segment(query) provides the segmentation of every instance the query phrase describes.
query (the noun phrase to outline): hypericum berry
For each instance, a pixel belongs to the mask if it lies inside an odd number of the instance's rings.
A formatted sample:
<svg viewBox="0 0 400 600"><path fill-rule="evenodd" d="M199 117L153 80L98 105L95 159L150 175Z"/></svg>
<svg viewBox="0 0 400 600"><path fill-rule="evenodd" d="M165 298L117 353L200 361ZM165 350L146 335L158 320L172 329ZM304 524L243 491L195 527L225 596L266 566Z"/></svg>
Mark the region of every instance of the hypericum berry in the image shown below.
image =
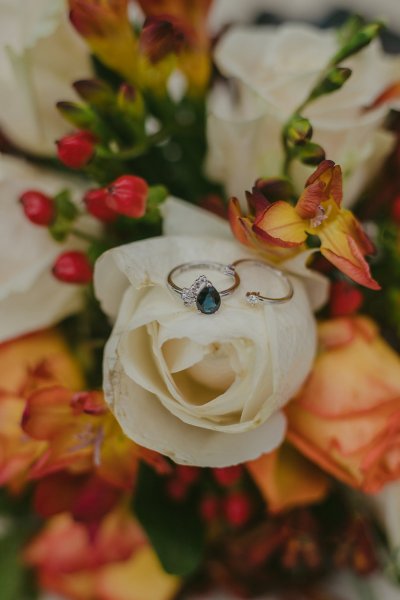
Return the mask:
<svg viewBox="0 0 400 600"><path fill-rule="evenodd" d="M239 465L223 468L216 468L212 469L213 475L218 484L224 487L229 487L233 485L238 482L241 477L243 473L243 466Z"/></svg>
<svg viewBox="0 0 400 600"><path fill-rule="evenodd" d="M332 317L338 317L350 315L356 312L361 306L363 302L363 295L361 291L352 284L344 280L332 283L330 301L330 313Z"/></svg>
<svg viewBox="0 0 400 600"><path fill-rule="evenodd" d="M148 185L145 180L140 177L129 175L124 175L115 180L107 189L107 206L119 214L134 218L141 218L145 213L148 194Z"/></svg>
<svg viewBox="0 0 400 600"><path fill-rule="evenodd" d="M241 527L247 523L251 515L252 509L250 500L247 495L242 492L235 492L225 498L222 505L224 517L229 524L236 527Z"/></svg>
<svg viewBox="0 0 400 600"><path fill-rule="evenodd" d="M166 492L169 498L177 502L182 502L186 498L188 490L187 484L182 481L178 479L173 477L167 481L166 486Z"/></svg>
<svg viewBox="0 0 400 600"><path fill-rule="evenodd" d="M66 283L79 284L86 284L91 281L93 272L92 267L87 257L84 253L77 251L68 251L59 255L52 269L53 275L59 280Z"/></svg>
<svg viewBox="0 0 400 600"><path fill-rule="evenodd" d="M44 226L50 225L54 218L55 214L54 202L50 197L36 190L28 190L21 195L20 200L22 204L25 215L31 222L37 225Z"/></svg>
<svg viewBox="0 0 400 600"><path fill-rule="evenodd" d="M200 474L200 469L196 467L183 465L177 465L175 471L176 478L184 483L188 485L192 485L194 483L199 480Z"/></svg>
<svg viewBox="0 0 400 600"><path fill-rule="evenodd" d="M400 195L398 195L393 202L391 212L393 220L399 225L400 225Z"/></svg>
<svg viewBox="0 0 400 600"><path fill-rule="evenodd" d="M217 517L219 513L220 507L220 503L218 497L211 495L206 495L201 499L199 509L201 518L206 522L210 522L214 521Z"/></svg>
<svg viewBox="0 0 400 600"><path fill-rule="evenodd" d="M95 149L95 142L96 140L92 133L85 131L79 131L79 132L66 136L57 142L57 152L59 160L65 165L73 169L79 169L87 165L93 156Z"/></svg>
<svg viewBox="0 0 400 600"><path fill-rule="evenodd" d="M99 188L90 190L85 194L84 199L85 204L88 212L93 216L105 223L114 221L118 216L116 212L108 206L107 201L108 193L105 188Z"/></svg>

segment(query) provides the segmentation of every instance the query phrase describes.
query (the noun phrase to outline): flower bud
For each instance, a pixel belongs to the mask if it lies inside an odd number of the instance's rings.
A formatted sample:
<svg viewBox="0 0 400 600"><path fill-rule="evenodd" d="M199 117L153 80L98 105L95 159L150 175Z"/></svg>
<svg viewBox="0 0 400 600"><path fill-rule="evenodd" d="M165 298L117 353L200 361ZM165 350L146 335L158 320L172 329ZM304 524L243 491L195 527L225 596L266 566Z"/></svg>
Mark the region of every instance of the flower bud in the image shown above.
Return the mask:
<svg viewBox="0 0 400 600"><path fill-rule="evenodd" d="M168 17L151 17L147 18L144 24L140 39L140 46L143 53L148 57L151 62L156 63L160 61L168 55L172 53L177 54L187 45L190 38L190 32L185 24L175 17L168 15Z"/></svg>
<svg viewBox="0 0 400 600"><path fill-rule="evenodd" d="M38 191L32 190L28 190L21 195L20 200L22 204L25 215L31 222L37 225L44 226L50 225L53 220L55 215L54 202L50 197Z"/></svg>
<svg viewBox="0 0 400 600"><path fill-rule="evenodd" d="M342 280L333 283L331 287L330 310L331 317L338 317L350 315L358 311L363 302L363 295L361 291L349 282Z"/></svg>
<svg viewBox="0 0 400 600"><path fill-rule="evenodd" d="M87 165L87 164L93 156L95 149L95 139L92 133L85 131L81 131L67 136L66 136L57 142L57 152L59 160L68 167L74 169L79 169Z"/></svg>
<svg viewBox="0 0 400 600"><path fill-rule="evenodd" d="M53 275L59 280L66 283L81 284L88 284L92 279L92 266L84 253L77 251L68 251L59 255L52 269Z"/></svg>
<svg viewBox="0 0 400 600"><path fill-rule="evenodd" d="M117 213L107 205L107 198L108 196L107 189L103 188L89 190L84 197L84 202L86 206L88 212L93 216L101 221L106 223L113 222L117 217Z"/></svg>
<svg viewBox="0 0 400 600"><path fill-rule="evenodd" d="M314 100L324 95L331 93L340 89L344 84L348 80L352 73L351 69L342 67L333 67L328 73L315 87L312 91L310 97L308 101Z"/></svg>
<svg viewBox="0 0 400 600"><path fill-rule="evenodd" d="M109 208L122 215L133 218L140 218L145 214L148 195L149 190L148 185L145 180L139 177L130 175L125 175L120 177L107 188L107 204Z"/></svg>
<svg viewBox="0 0 400 600"><path fill-rule="evenodd" d="M292 119L289 122L286 128L285 135L287 142L294 145L301 144L308 140L312 138L313 130L311 124L309 120L299 115L294 115Z"/></svg>

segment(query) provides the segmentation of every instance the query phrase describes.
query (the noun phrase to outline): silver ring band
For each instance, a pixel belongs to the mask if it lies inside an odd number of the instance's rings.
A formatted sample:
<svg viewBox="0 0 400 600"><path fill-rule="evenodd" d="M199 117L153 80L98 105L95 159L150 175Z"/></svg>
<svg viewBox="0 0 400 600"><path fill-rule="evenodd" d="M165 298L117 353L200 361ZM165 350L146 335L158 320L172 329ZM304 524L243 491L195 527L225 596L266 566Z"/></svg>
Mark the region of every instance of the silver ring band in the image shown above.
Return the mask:
<svg viewBox="0 0 400 600"><path fill-rule="evenodd" d="M246 301L253 306L255 306L262 302L271 303L285 303L293 297L294 291L292 284L286 275L280 270L267 264L261 260L249 258L240 259L232 263L232 267L236 268L240 265L245 263L264 268L268 270L281 279L284 283L287 290L285 295L281 297L271 297L262 295L259 291L250 291L246 292Z"/></svg>
<svg viewBox="0 0 400 600"><path fill-rule="evenodd" d="M196 307L202 314L213 314L220 308L221 302L221 298L230 294L240 285L240 279L234 266L212 261L192 261L174 267L167 276L167 283L169 288L174 292L179 295L187 307ZM217 290L210 280L203 274L196 278L191 286L183 288L174 283L173 277L194 269L199 270L205 269L219 272L231 278L233 282L231 286L222 290Z"/></svg>

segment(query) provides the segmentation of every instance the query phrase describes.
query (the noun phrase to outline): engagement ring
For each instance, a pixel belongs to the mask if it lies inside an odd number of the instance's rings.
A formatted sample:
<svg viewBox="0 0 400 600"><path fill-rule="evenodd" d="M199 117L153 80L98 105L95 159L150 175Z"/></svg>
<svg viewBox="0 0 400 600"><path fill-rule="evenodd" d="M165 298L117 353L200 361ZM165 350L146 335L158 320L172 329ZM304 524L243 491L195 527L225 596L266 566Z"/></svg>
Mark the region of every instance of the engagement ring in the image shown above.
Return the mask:
<svg viewBox="0 0 400 600"><path fill-rule="evenodd" d="M221 298L230 294L240 285L240 278L233 266L211 261L194 261L179 265L171 270L167 278L167 282L170 289L181 297L186 307L196 307L202 314L213 314L219 310L221 303ZM203 269L216 271L230 278L234 282L231 286L222 290L217 290L216 288L206 275L202 274L196 278L190 287L180 287L174 283L173 278L191 270L203 270Z"/></svg>

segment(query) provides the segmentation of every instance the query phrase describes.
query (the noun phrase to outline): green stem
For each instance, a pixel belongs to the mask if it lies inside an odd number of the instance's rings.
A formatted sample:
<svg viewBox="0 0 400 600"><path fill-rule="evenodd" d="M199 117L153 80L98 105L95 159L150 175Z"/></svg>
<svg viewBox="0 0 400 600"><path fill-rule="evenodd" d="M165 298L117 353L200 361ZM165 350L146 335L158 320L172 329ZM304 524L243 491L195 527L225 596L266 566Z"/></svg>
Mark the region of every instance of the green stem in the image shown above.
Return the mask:
<svg viewBox="0 0 400 600"><path fill-rule="evenodd" d="M137 144L125 150L118 152L114 152L101 148L97 149L97 155L102 158L106 158L123 161L135 159L144 154L153 146L165 140L171 132L165 128L164 128Z"/></svg>
<svg viewBox="0 0 400 600"><path fill-rule="evenodd" d="M78 238L88 242L91 243L95 243L99 241L98 238L95 237L87 233L73 227L70 231L70 235L71 234Z"/></svg>

